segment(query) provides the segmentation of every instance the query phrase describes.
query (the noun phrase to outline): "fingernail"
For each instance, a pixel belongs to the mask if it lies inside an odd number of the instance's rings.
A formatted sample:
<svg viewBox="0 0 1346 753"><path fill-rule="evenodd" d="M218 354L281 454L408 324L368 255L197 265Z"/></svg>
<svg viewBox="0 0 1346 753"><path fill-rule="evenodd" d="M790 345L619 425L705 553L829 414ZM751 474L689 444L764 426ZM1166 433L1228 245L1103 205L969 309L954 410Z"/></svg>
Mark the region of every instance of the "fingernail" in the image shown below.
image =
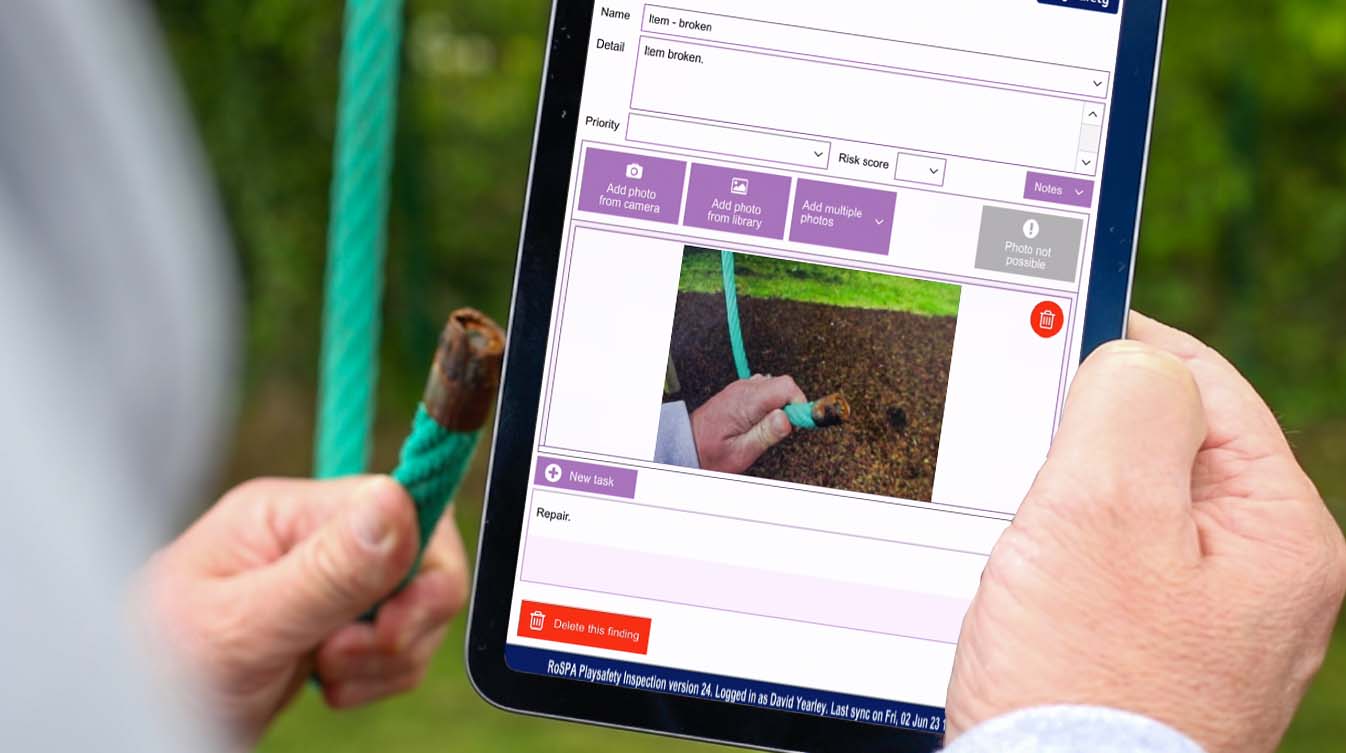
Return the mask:
<svg viewBox="0 0 1346 753"><path fill-rule="evenodd" d="M1104 350L1119 354L1152 354L1155 350L1152 346L1133 340L1117 340L1103 345Z"/></svg>
<svg viewBox="0 0 1346 753"><path fill-rule="evenodd" d="M415 636L409 631L405 631L397 637L393 650L394 654L402 654L408 649L412 641ZM417 624L419 619L411 621L413 624Z"/></svg>
<svg viewBox="0 0 1346 753"><path fill-rule="evenodd" d="M1188 369L1181 359L1168 352L1138 341L1120 340L1106 345L1100 350L1107 356L1126 359L1132 364L1184 376L1188 374Z"/></svg>
<svg viewBox="0 0 1346 753"><path fill-rule="evenodd" d="M387 507L383 502L392 492L387 485L396 483L389 479L381 477L371 481L362 488L357 496L357 509L354 514L353 525L358 542L369 551L382 554L391 551L396 543L396 532L387 514Z"/></svg>

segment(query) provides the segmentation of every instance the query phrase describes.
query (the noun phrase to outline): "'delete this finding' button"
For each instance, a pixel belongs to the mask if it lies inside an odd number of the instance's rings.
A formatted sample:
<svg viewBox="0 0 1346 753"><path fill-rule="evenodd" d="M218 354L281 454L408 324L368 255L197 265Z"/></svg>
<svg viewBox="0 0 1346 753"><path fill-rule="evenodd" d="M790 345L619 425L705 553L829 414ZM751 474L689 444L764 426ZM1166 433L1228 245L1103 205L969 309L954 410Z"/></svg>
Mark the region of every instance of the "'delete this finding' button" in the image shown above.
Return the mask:
<svg viewBox="0 0 1346 753"><path fill-rule="evenodd" d="M534 483L539 486L598 494L634 500L637 480L637 470L577 462L563 459L540 457L537 464Z"/></svg>
<svg viewBox="0 0 1346 753"><path fill-rule="evenodd" d="M1028 171L1026 179L1024 198L1026 199L1080 207L1092 207L1095 185L1093 181Z"/></svg>
<svg viewBox="0 0 1346 753"><path fill-rule="evenodd" d="M797 188L793 221L790 239L795 242L876 254L887 255L890 249L896 205L896 193L851 186L801 179Z"/></svg>
<svg viewBox="0 0 1346 753"><path fill-rule="evenodd" d="M521 604L517 636L522 637L643 655L647 655L652 619L608 613L563 606L524 601Z"/></svg>

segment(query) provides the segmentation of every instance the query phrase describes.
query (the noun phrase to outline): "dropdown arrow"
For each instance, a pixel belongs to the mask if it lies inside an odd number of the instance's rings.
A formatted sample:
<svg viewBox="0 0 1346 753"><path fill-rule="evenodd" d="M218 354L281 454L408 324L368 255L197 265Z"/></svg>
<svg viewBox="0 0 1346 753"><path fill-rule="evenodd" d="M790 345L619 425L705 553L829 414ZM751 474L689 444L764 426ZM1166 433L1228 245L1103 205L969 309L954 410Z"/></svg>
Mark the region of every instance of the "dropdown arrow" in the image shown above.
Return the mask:
<svg viewBox="0 0 1346 753"><path fill-rule="evenodd" d="M820 151L815 151L815 156L820 157L824 156L824 152Z"/></svg>
<svg viewBox="0 0 1346 753"><path fill-rule="evenodd" d="M1083 160L1082 164L1087 167L1092 165L1092 160Z"/></svg>
<svg viewBox="0 0 1346 753"><path fill-rule="evenodd" d="M1096 87L1100 87L1102 86L1104 82L1103 81L1099 81L1095 80L1097 81L1093 81L1093 83Z"/></svg>
<svg viewBox="0 0 1346 753"><path fill-rule="evenodd" d="M876 219L875 221L877 225L881 226L884 224L885 220L881 219Z"/></svg>
<svg viewBox="0 0 1346 753"><path fill-rule="evenodd" d="M939 174L939 169L937 168L929 168L929 170L930 174L935 175Z"/></svg>
<svg viewBox="0 0 1346 753"><path fill-rule="evenodd" d="M1076 189L1075 192L1077 196L1083 196L1085 192L1081 189Z"/></svg>

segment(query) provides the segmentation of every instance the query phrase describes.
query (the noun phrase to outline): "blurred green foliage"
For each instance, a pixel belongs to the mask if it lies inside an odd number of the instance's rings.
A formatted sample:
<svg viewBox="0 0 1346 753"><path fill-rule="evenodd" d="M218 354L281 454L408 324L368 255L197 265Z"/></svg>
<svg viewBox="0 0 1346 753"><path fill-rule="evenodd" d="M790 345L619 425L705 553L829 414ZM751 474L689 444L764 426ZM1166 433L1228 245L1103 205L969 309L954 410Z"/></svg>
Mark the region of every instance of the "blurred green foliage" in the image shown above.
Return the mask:
<svg viewBox="0 0 1346 753"><path fill-rule="evenodd" d="M409 0L390 231L384 370L396 406L418 390L443 317L456 306L471 303L502 319L507 311L545 38L547 4L534 0L473 0L459 3ZM273 0L245 3L162 0L157 4L213 163L236 238L248 297L248 387L279 379L310 386L315 379L340 38L341 4Z"/></svg>
<svg viewBox="0 0 1346 753"><path fill-rule="evenodd" d="M1135 297L1137 307L1197 334L1232 357L1279 413L1308 468L1338 512L1346 502L1346 10L1341 0L1181 0L1170 7ZM234 232L248 297L247 370L238 437L227 481L258 474L307 474L318 344L341 4L275 0L155 0L210 157ZM388 466L415 401L441 319L454 307L470 303L502 318L507 312L548 14L545 0L409 0L385 312L378 462ZM688 750L689 744L515 718L488 708L473 696L461 671L461 631L442 653L428 687L409 698L354 715L332 715L311 696L280 724L263 749L273 751ZM1336 750L1346 738L1346 645L1338 645L1284 748L1288 751ZM470 537L477 523L479 476L458 513Z"/></svg>

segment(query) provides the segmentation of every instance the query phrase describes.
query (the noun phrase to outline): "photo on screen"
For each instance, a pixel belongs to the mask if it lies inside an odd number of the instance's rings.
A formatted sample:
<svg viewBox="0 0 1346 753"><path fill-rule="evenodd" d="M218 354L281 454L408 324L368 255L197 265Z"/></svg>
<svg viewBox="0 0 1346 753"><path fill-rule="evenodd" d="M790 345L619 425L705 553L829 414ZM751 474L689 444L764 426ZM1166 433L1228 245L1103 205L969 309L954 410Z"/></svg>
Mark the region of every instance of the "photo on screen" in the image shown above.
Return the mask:
<svg viewBox="0 0 1346 753"><path fill-rule="evenodd" d="M660 461L812 486L919 501L931 501L961 292L957 285L689 246L684 251L660 421ZM762 377L791 377L810 402L787 409L792 432L744 469L724 461L725 447L708 439L739 430L722 428L726 421L749 422L739 412L756 415L748 405L759 388L742 384L744 374L760 383Z"/></svg>

